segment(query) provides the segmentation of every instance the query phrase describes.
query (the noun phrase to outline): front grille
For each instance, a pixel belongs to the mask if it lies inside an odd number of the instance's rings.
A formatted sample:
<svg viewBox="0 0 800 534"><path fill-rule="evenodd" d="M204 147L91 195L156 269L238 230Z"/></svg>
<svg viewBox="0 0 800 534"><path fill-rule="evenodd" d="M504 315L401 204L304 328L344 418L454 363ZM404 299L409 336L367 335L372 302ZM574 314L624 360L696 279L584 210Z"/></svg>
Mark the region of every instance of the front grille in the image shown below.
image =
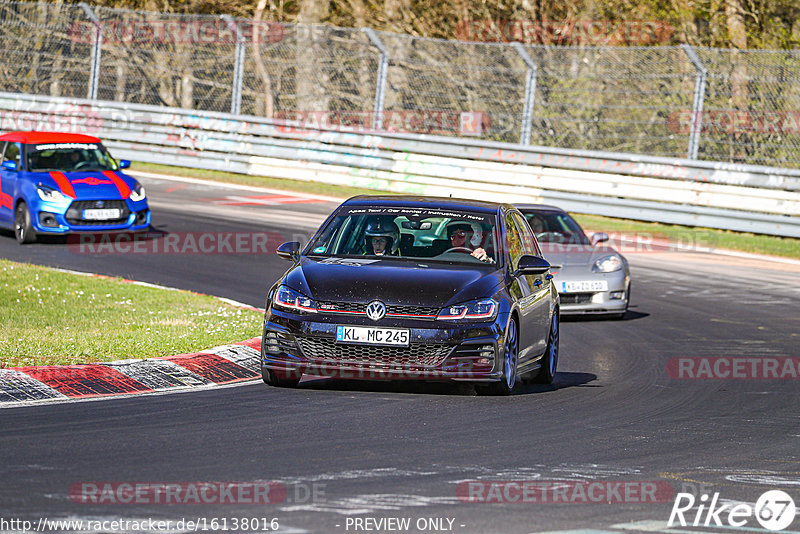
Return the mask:
<svg viewBox="0 0 800 534"><path fill-rule="evenodd" d="M594 294L595 293L570 293L559 295L561 304L583 304L590 303Z"/></svg>
<svg viewBox="0 0 800 534"><path fill-rule="evenodd" d="M388 368L405 367L435 367L441 365L453 347L445 344L427 344L413 343L408 347L397 347L362 345L340 344L329 338L316 338L305 337L297 339L306 358L320 362L332 363L346 363L362 365L369 365Z"/></svg>
<svg viewBox="0 0 800 534"><path fill-rule="evenodd" d="M66 219L71 225L82 226L101 226L122 224L126 223L130 213L125 201L121 200L87 200L83 201L73 201L65 215ZM120 209L120 218L109 220L87 220L82 218L84 209L94 209L98 208L97 203L102 202L102 209Z"/></svg>
<svg viewBox="0 0 800 534"><path fill-rule="evenodd" d="M407 316L411 318L425 320L434 320L440 308L418 306L386 304L386 314L389 316ZM353 313L365 314L367 305L358 303L346 302L332 302L328 301L318 303L320 311L335 313Z"/></svg>

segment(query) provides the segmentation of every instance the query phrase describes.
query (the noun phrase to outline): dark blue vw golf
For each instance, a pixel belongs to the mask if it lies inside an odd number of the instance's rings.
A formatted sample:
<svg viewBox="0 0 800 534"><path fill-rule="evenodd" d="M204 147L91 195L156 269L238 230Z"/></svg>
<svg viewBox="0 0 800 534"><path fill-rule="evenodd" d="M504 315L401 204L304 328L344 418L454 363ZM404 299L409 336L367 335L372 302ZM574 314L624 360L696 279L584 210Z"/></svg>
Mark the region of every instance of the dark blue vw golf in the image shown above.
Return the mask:
<svg viewBox="0 0 800 534"><path fill-rule="evenodd" d="M521 213L511 205L458 199L398 196L360 196L348 200L333 212L302 251L297 241L280 245L277 254L293 262L288 272L269 290L262 343L262 377L268 385L294 387L304 374L359 379L466 380L496 394L510 394L519 378L548 384L554 379L558 357L559 335L559 297L536 239Z"/></svg>

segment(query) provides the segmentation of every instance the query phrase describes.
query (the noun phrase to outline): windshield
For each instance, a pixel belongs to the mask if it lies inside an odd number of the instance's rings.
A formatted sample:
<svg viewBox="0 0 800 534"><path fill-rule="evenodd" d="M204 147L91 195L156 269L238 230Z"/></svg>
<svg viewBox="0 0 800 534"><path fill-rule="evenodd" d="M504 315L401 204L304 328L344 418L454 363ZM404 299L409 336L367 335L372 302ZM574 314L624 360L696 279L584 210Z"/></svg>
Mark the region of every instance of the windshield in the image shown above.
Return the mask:
<svg viewBox="0 0 800 534"><path fill-rule="evenodd" d="M525 212L524 215L539 242L544 243L573 244L588 245L589 240L576 221L570 216L564 213L557 213L539 212L537 213Z"/></svg>
<svg viewBox="0 0 800 534"><path fill-rule="evenodd" d="M101 144L93 143L50 143L48 144L35 144L27 145L27 169L32 172L51 171L91 171L118 170L118 166Z"/></svg>
<svg viewBox="0 0 800 534"><path fill-rule="evenodd" d="M473 263L496 264L498 260L496 216L488 214L456 210L398 207L367 208L361 207L346 207L341 209L307 249L307 254L315 256L338 256L391 257L399 259L420 259L461 263Z"/></svg>

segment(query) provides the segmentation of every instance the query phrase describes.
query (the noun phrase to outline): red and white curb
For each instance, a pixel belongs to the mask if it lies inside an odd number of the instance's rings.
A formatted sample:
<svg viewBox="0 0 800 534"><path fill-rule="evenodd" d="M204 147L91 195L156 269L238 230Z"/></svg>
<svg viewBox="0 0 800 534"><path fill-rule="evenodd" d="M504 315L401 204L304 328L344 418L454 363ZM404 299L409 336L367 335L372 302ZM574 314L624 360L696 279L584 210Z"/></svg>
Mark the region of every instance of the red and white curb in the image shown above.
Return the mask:
<svg viewBox="0 0 800 534"><path fill-rule="evenodd" d="M260 351L261 337L194 353L147 359L130 359L102 363L58 366L41 366L0 369L0 408L30 402L90 398L172 391L177 389L228 384L260 378Z"/></svg>
<svg viewBox="0 0 800 534"><path fill-rule="evenodd" d="M193 353L146 359L130 359L99 363L71 365L0 368L0 408L32 403L73 399L83 399L173 391L189 388L222 385L261 378L260 357L261 337L251 339ZM203 296L207 295L186 290L121 278L121 282L173 291L183 291ZM213 297L223 302L260 313L265 310L222 297ZM117 277L63 269L52 269L61 272L105 279L114 279Z"/></svg>

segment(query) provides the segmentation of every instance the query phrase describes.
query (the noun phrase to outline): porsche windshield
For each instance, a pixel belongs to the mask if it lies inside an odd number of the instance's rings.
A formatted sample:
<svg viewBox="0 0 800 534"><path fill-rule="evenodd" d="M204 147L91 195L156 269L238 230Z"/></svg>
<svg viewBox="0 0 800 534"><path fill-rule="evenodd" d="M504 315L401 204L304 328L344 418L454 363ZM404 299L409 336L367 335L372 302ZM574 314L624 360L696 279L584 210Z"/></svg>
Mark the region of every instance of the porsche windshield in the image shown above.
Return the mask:
<svg viewBox="0 0 800 534"><path fill-rule="evenodd" d="M358 256L373 257L386 256L395 258L437 260L453 262L496 264L498 260L498 232L495 215L456 210L398 207L365 208L361 207L347 207L336 215L307 249L309 256Z"/></svg>
<svg viewBox="0 0 800 534"><path fill-rule="evenodd" d="M589 245L589 240L576 221L567 214L554 212L539 212L537 213L525 212L524 215L539 242L544 243L570 244Z"/></svg>
<svg viewBox="0 0 800 534"><path fill-rule="evenodd" d="M35 144L27 145L27 169L32 172L53 171L91 171L118 170L117 163L111 157L103 146L97 143L51 143L47 144Z"/></svg>

